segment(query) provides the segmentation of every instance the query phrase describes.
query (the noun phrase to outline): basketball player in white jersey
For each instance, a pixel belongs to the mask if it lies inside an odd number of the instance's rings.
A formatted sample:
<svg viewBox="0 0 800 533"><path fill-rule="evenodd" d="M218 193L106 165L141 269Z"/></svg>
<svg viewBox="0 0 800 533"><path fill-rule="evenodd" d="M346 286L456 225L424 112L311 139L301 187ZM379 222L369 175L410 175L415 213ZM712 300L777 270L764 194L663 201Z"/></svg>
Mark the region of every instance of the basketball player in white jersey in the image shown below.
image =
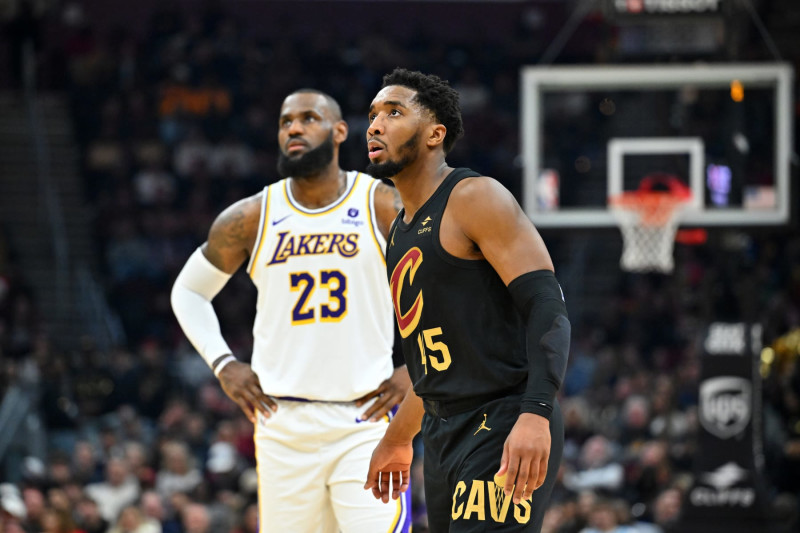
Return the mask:
<svg viewBox="0 0 800 533"><path fill-rule="evenodd" d="M283 102L279 123L279 170L282 180L224 210L212 224L207 241L188 259L171 292L174 312L189 340L214 370L224 390L255 425L256 457L258 463L260 532L363 533L408 531L411 523L409 499L385 507L360 488L373 450L385 431L392 409L401 401L411 382L401 356L393 358L394 319L383 254L388 230L401 204L393 189L363 173L339 169L338 152L349 131L336 100L319 91L304 88L289 95ZM258 292L251 365L238 361L224 340L211 301L244 262Z"/></svg>

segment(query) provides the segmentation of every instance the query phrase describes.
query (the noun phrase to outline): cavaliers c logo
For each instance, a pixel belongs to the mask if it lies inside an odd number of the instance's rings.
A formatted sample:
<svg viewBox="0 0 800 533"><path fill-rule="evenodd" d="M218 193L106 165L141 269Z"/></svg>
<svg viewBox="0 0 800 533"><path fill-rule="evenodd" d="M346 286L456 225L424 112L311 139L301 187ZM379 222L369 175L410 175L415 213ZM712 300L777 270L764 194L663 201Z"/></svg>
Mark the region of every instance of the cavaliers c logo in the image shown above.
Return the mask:
<svg viewBox="0 0 800 533"><path fill-rule="evenodd" d="M408 250L396 265L392 273L390 283L391 292L399 329L402 337L407 338L417 326L419 322L423 305L423 298L421 290L410 309L404 314L400 308L400 299L405 280L407 273L409 276L409 285L413 284L415 274L423 260L422 252L419 248L415 247Z"/></svg>

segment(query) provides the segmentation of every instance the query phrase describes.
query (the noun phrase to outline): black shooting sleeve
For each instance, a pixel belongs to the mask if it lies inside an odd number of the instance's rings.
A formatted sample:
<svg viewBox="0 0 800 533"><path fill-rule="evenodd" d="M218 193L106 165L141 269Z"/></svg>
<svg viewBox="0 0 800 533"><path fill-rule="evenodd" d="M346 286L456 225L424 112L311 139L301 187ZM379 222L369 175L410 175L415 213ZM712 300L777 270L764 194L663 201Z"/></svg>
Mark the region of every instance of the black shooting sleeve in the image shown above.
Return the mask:
<svg viewBox="0 0 800 533"><path fill-rule="evenodd" d="M553 272L549 270L539 270L521 275L513 280L508 287L515 305L521 314L526 325L527 339L527 351L529 370L527 385L521 404L521 412L534 413L550 419L556 395L562 384L566 372L570 341L571 328L562 292Z"/></svg>
<svg viewBox="0 0 800 533"><path fill-rule="evenodd" d="M392 352L393 368L396 369L405 365L406 363L403 355L402 346L402 338L396 321L393 317L394 331L394 339Z"/></svg>

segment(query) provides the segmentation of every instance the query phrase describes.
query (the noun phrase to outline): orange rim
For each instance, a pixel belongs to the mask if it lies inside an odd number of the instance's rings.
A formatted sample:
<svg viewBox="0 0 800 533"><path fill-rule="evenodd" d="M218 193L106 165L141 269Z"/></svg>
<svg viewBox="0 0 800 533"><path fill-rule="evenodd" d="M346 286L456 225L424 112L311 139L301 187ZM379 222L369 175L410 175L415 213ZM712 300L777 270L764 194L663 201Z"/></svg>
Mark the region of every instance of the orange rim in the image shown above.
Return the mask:
<svg viewBox="0 0 800 533"><path fill-rule="evenodd" d="M641 224L651 226L663 226L670 220L676 208L688 200L682 195L678 195L666 192L655 192L638 190L623 193L609 198L609 202L614 208L639 212Z"/></svg>

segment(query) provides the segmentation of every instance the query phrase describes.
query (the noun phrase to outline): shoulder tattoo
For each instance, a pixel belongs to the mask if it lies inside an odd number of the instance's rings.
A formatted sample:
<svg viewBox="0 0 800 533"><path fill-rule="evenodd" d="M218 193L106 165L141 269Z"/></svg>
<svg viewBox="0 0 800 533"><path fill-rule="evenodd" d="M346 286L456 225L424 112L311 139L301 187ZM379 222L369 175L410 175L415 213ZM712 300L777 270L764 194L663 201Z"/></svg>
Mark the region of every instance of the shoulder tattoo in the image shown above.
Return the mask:
<svg viewBox="0 0 800 533"><path fill-rule="evenodd" d="M239 208L222 214L217 222L218 232L216 232L218 239L218 244L225 247L231 247L241 245L246 237L246 216L242 208Z"/></svg>

